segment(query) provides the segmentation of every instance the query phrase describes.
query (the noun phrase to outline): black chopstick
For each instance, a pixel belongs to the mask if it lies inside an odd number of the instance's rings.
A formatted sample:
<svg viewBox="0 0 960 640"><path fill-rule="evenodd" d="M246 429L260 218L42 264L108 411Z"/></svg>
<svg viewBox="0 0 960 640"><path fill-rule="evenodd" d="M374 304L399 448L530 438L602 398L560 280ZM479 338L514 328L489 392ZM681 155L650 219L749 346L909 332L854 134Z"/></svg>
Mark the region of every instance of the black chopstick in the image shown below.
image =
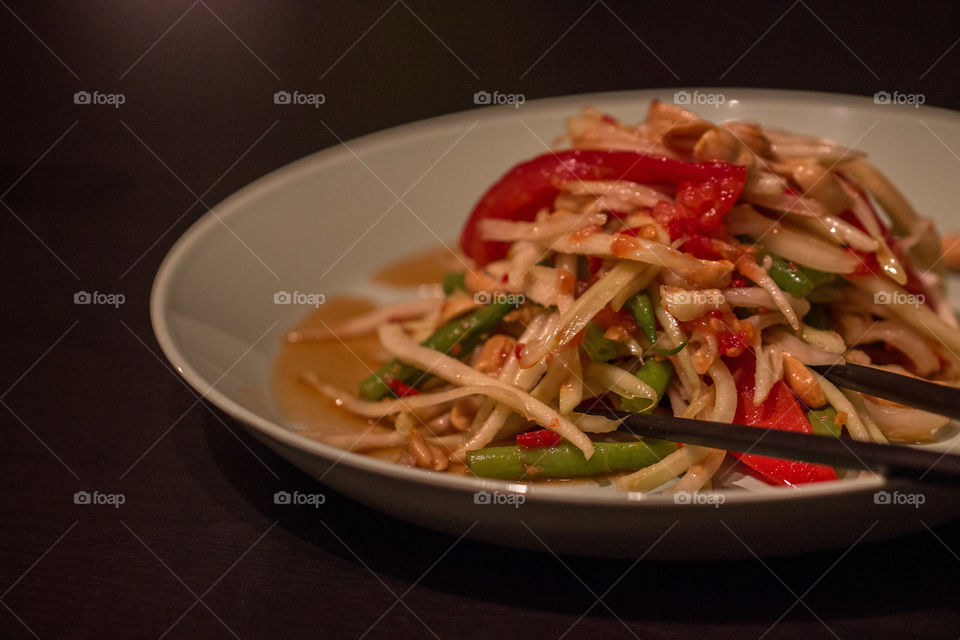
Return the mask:
<svg viewBox="0 0 960 640"><path fill-rule="evenodd" d="M904 376L877 368L853 364L843 365L823 365L810 367L838 386L893 401L904 405L960 420L960 389L947 386L908 376Z"/></svg>
<svg viewBox="0 0 960 640"><path fill-rule="evenodd" d="M889 477L948 484L960 484L960 456L924 450L902 445L888 445L844 440L831 436L823 436L741 425L659 415L622 412L592 407L587 412L614 418L625 418L621 426L635 435L745 453L823 464L839 468L872 471Z"/></svg>

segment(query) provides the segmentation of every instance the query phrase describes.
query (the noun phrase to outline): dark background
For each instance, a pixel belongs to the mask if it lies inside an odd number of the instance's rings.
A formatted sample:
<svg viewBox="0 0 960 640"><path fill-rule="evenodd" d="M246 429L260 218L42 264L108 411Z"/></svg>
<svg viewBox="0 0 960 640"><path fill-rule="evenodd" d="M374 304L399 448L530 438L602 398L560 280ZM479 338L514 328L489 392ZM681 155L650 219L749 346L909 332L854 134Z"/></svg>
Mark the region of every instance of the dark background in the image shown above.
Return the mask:
<svg viewBox="0 0 960 640"><path fill-rule="evenodd" d="M475 90L496 90L534 98L591 91L697 85L789 88L871 95L879 90L923 93L928 104L960 109L960 22L954 3L720 2L619 3L233 2L207 0L196 2L0 2L0 76L4 89L0 167L0 265L3 295L0 460L0 638L317 637L561 637L759 637L802 597L766 637L956 637L960 631L960 526L950 525L891 542L802 557L695 565L596 561L509 550L451 538L388 519L322 488L245 435L240 426L201 401L160 360L147 315L151 278L172 242L211 206L253 179L307 154L342 140L418 119L471 108ZM278 489L326 493L321 511L276 507L271 498ZM317 110L273 105L272 94L281 89L325 93L328 102ZM123 293L122 307L73 305L76 290ZM78 490L125 494L121 508L73 504ZM73 104L79 90L125 94L123 107Z"/></svg>

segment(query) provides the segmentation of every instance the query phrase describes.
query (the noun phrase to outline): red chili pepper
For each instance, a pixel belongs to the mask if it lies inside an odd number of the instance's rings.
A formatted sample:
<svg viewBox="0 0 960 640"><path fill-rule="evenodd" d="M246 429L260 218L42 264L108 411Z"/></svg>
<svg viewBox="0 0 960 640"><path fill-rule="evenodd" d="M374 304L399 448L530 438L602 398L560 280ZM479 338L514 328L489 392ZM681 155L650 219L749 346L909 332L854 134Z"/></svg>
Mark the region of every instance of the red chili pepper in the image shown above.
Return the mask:
<svg viewBox="0 0 960 640"><path fill-rule="evenodd" d="M542 155L513 167L484 194L476 205L461 234L460 243L463 250L481 266L505 256L508 243L483 241L478 226L483 219L492 218L525 221L533 220L539 209L551 207L564 182L582 180L625 180L661 188L678 196L693 207L690 215L702 218L702 232L719 228L722 216L730 209L742 190L745 180L745 167L718 162L693 163L627 151L570 150Z"/></svg>
<svg viewBox="0 0 960 640"><path fill-rule="evenodd" d="M398 397L405 397L411 395L418 395L422 392L410 386L409 386L397 379L392 377L386 380L388 386L394 393Z"/></svg>
<svg viewBox="0 0 960 640"><path fill-rule="evenodd" d="M561 438L557 433L544 429L521 433L516 436L516 441L519 446L524 447L544 447L555 446L560 442Z"/></svg>
<svg viewBox="0 0 960 640"><path fill-rule="evenodd" d="M814 433L801 406L787 386L780 380L774 385L766 401L759 406L753 404L755 372L755 355L747 353L731 363L738 392L738 405L734 421L740 424L806 433ZM765 480L774 484L792 485L837 479L836 471L827 466L750 454L732 453L742 462L763 476Z"/></svg>

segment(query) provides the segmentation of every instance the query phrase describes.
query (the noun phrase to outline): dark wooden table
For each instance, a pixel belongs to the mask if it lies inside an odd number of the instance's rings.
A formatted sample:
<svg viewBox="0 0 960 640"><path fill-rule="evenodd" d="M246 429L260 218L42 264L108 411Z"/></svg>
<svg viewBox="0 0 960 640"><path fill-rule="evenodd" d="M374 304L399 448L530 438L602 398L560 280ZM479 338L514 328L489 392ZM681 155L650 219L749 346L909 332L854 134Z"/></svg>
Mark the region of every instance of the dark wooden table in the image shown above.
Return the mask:
<svg viewBox="0 0 960 640"><path fill-rule="evenodd" d="M831 2L705 3L465 3L461 6L407 0L333 4L190 1L176 2L3 3L0 13L4 107L0 169L2 300L0 603L0 638L298 637L584 637L956 637L960 631L960 526L949 525L902 539L802 557L709 564L650 564L553 557L460 541L384 517L319 486L247 436L238 424L196 398L160 359L147 314L152 276L173 241L210 206L246 183L292 160L337 142L325 125L345 139L416 119L473 107L473 92L485 90L539 97L589 91L684 85L764 86L872 94L880 90L923 94L928 104L960 109L960 22L950 4L883 4L871 9ZM278 508L271 497L277 490L324 491L328 502L319 510ZM319 109L275 106L274 91L293 90L324 92L327 102ZM73 304L77 291L124 295L121 306ZM74 504L78 491L89 492L124 504ZM84 91L101 104L75 104L74 93Z"/></svg>

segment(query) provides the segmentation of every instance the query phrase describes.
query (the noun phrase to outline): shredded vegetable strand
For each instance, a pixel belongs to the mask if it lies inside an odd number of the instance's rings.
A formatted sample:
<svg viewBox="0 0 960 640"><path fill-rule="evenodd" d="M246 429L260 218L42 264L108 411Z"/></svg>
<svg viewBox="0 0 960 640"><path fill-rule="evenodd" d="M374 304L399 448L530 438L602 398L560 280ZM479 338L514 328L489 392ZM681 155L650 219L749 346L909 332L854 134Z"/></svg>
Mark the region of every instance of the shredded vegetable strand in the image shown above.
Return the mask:
<svg viewBox="0 0 960 640"><path fill-rule="evenodd" d="M533 345L528 345L522 354L520 365L526 368L543 359L549 352L573 339L600 310L624 287L635 277L645 269L645 265L624 261L615 266L589 289L560 317L559 326L545 338Z"/></svg>
<svg viewBox="0 0 960 640"><path fill-rule="evenodd" d="M515 387L480 373L454 358L415 343L404 334L401 328L395 325L384 325L379 328L380 341L392 354L400 360L429 371L434 375L455 384L491 385L507 391L509 402L503 401L521 414L543 427L554 431L580 449L588 460L592 456L594 448L588 437L567 419L547 405Z"/></svg>
<svg viewBox="0 0 960 640"><path fill-rule="evenodd" d="M683 474L692 466L702 460L714 450L709 448L692 445L687 445L652 465L618 479L616 483L618 488L622 491L650 491Z"/></svg>
<svg viewBox="0 0 960 640"><path fill-rule="evenodd" d="M715 403L709 419L716 422L732 423L736 413L737 405L737 392L733 378L727 366L717 359L709 368L708 373L714 383L715 395Z"/></svg>
<svg viewBox="0 0 960 640"><path fill-rule="evenodd" d="M456 460L462 460L467 451L482 448L491 442L501 430L514 410L508 404L495 403L492 398L482 406L470 428L471 436L453 455ZM513 385L524 391L531 390L547 369L547 362L540 362L530 368L522 369L515 352L508 360L501 371L499 379L507 383ZM521 336L518 346L526 341L540 339L545 331L550 330L556 317L556 313L549 318L541 315L534 319Z"/></svg>
<svg viewBox="0 0 960 640"><path fill-rule="evenodd" d="M692 493L700 490L709 482L719 469L726 455L726 451L720 450L711 450L705 457L690 467L680 480L664 492L671 493Z"/></svg>
<svg viewBox="0 0 960 640"><path fill-rule="evenodd" d="M834 407L837 411L846 414L845 425L850 435L854 440L863 441L873 441L871 434L859 416L854 406L842 391L818 373L811 371L824 394L828 403Z"/></svg>
<svg viewBox="0 0 960 640"><path fill-rule="evenodd" d="M357 336L375 332L378 326L390 320L399 320L419 317L431 311L438 310L444 304L442 299L422 299L377 309L353 318L346 322L330 327L315 327L292 331L287 334L287 341L291 343L318 342L335 340L342 338Z"/></svg>
<svg viewBox="0 0 960 640"><path fill-rule="evenodd" d="M920 217L893 184L861 154L828 139L772 129L750 121L714 124L681 107L654 100L644 121L632 126L591 107L567 122L569 149L557 149L516 165L487 190L475 207L461 235L461 247L472 266L442 277L443 298L422 299L362 314L323 330L307 326L286 336L290 347L377 332L382 347L394 357L358 384L359 397L328 384L317 373L303 373L301 379L349 413L394 426L393 430L374 423L363 433L311 433L320 440L352 450L395 448L378 454L397 463L438 471L471 471L475 476L515 480L612 475L620 491L693 492L730 485L726 474L715 478L725 462L773 483L794 484L836 479L834 469L799 461L786 465L765 456L735 456L709 447L636 439L621 431L621 421L590 413L609 398L622 410L660 413L667 405L680 418L775 427L838 435L844 427L854 441L934 441L949 419L836 386L807 366L857 363L960 387L960 326L946 295L940 240L931 221Z"/></svg>
<svg viewBox="0 0 960 640"><path fill-rule="evenodd" d="M687 349L682 349L676 354L675 359L678 375L690 399L695 400L700 391L700 379L694 367L691 356ZM655 293L651 291L655 315L672 344L667 346L680 347L687 339L677 321L660 303L659 291Z"/></svg>

